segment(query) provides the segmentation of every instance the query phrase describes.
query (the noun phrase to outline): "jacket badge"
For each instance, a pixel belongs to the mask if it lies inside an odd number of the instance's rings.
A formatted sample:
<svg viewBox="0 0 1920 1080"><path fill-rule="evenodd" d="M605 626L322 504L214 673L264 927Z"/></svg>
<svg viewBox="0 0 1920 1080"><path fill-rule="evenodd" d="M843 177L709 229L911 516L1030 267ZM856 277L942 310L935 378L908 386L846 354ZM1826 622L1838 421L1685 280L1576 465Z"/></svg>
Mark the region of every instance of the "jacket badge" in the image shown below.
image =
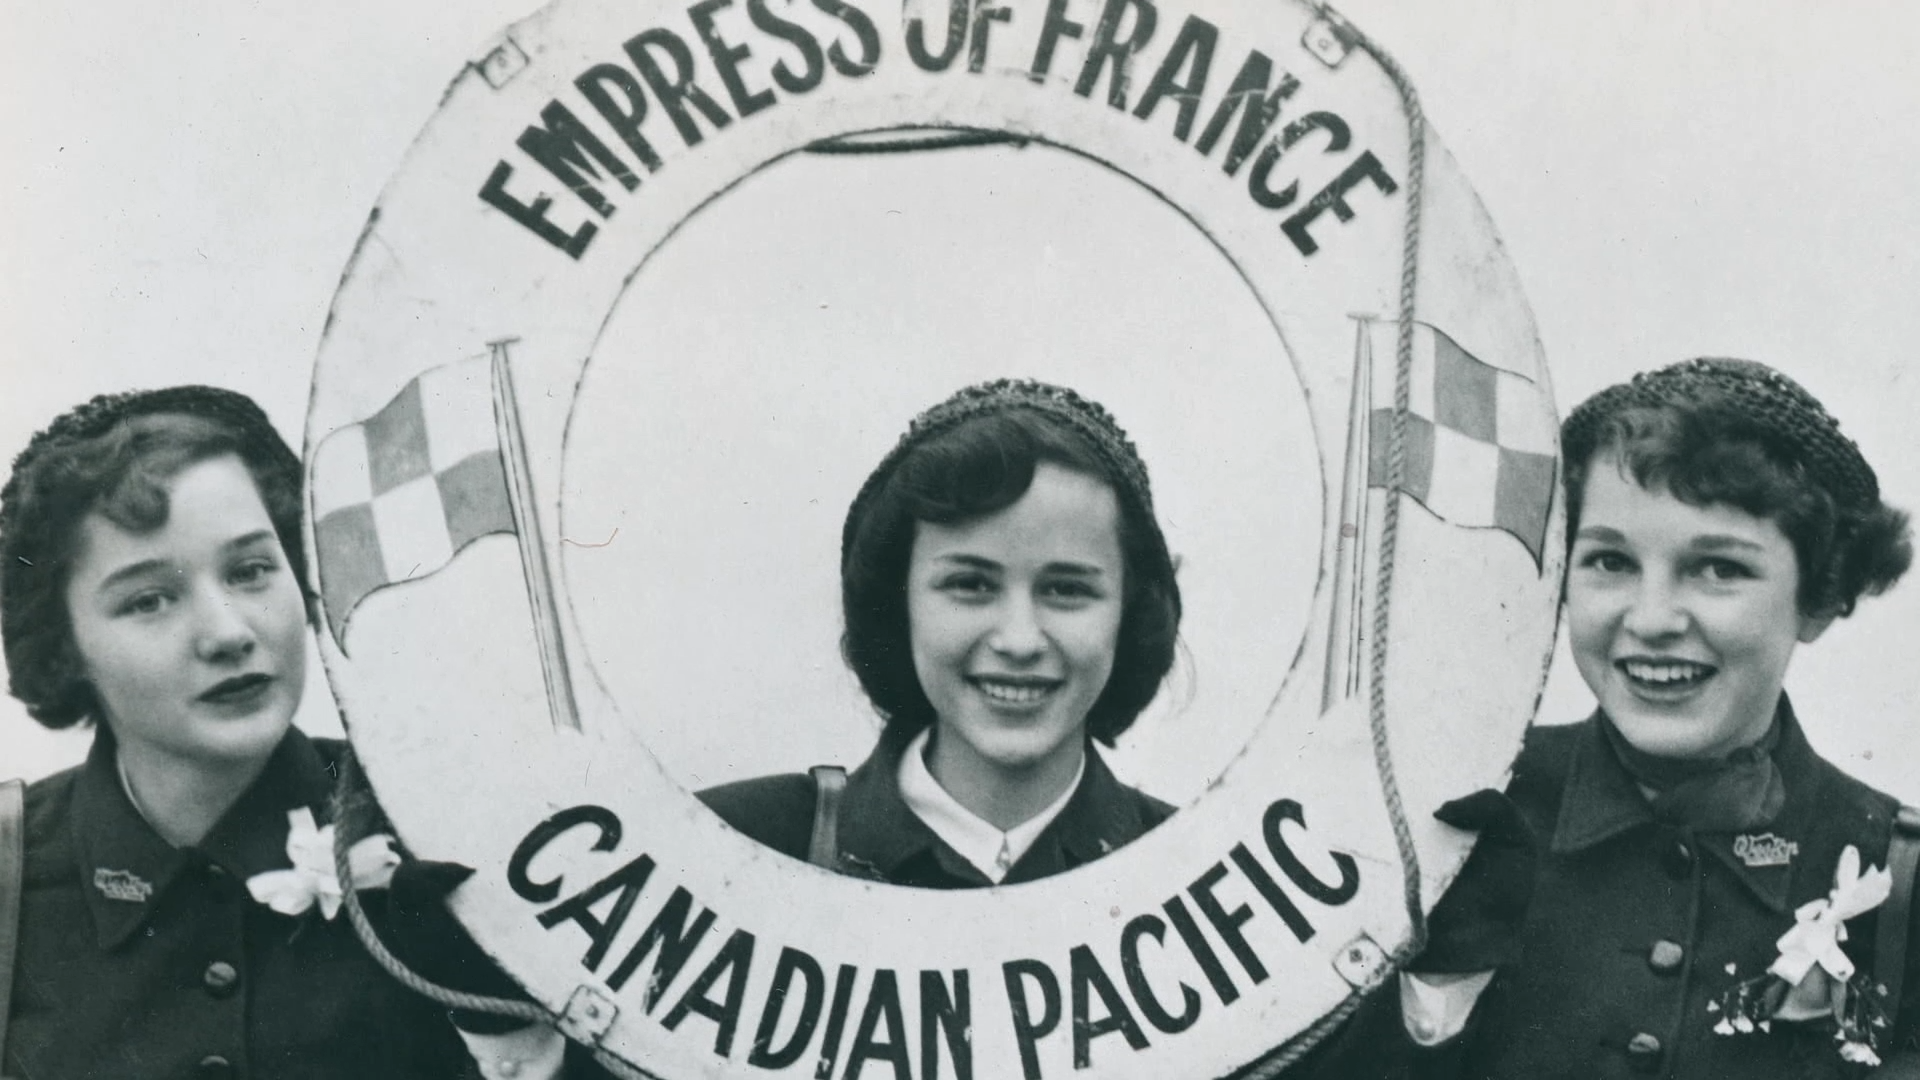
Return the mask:
<svg viewBox="0 0 1920 1080"><path fill-rule="evenodd" d="M1762 834L1742 834L1733 840L1733 852L1749 868L1771 867L1788 865L1792 857L1799 852L1798 843L1777 836L1769 832Z"/></svg>
<svg viewBox="0 0 1920 1080"><path fill-rule="evenodd" d="M92 884L108 899L133 903L145 903L153 892L153 884L128 871L95 868Z"/></svg>

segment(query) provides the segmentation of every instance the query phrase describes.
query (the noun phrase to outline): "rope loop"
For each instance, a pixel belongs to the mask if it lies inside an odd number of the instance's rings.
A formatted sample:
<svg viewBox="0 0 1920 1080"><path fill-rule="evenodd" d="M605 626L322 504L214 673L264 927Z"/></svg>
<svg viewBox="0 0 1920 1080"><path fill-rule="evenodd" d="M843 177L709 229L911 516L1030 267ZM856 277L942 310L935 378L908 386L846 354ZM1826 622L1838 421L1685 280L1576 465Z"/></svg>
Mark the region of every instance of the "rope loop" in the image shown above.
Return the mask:
<svg viewBox="0 0 1920 1080"><path fill-rule="evenodd" d="M340 759L340 774L334 790L332 812L336 825L334 843L335 868L341 887L343 905L357 934L370 956L395 979L408 988L446 1007L521 1019L531 1022L553 1022L553 1018L542 1008L534 1003L472 994L439 985L416 973L388 949L366 915L350 872L349 848L358 837L350 835L354 830L345 827L349 792L363 783L355 755L349 752Z"/></svg>
<svg viewBox="0 0 1920 1080"><path fill-rule="evenodd" d="M332 818L336 824L334 852L335 870L341 885L343 906L357 935L366 951L389 975L408 988L447 1008L496 1015L560 1027L560 1020L536 1003L467 993L432 982L411 969L387 948L365 913L350 873L349 848L358 838L346 827L350 794L366 784L351 749L341 757L340 772L332 797ZM620 1080L661 1080L655 1075L636 1068L604 1050L593 1048L593 1058L603 1069Z"/></svg>

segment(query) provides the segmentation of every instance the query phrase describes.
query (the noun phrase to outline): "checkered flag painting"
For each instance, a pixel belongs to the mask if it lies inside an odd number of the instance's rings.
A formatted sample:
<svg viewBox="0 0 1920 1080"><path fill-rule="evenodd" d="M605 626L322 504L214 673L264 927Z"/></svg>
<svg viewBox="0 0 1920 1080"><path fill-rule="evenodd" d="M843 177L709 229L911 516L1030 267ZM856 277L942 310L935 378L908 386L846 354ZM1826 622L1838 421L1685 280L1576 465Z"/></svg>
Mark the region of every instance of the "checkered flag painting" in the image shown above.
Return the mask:
<svg viewBox="0 0 1920 1080"><path fill-rule="evenodd" d="M424 577L446 566L462 548L485 534L515 532L515 522L495 414L493 375L487 355L435 367L415 378L373 416L335 431L316 447L311 473L311 494L321 594L336 641L344 649L345 627L355 607L369 594L389 585Z"/></svg>
<svg viewBox="0 0 1920 1080"><path fill-rule="evenodd" d="M1556 480L1558 427L1550 404L1536 382L1476 359L1445 334L1427 324L1415 324L1409 409L1405 422L1403 490L1441 519L1460 526L1497 528L1515 536L1540 564ZM1370 420L1369 487L1385 489L1393 394L1392 362L1396 355L1398 326L1389 320L1372 323L1372 354L1384 361L1374 379L1375 403Z"/></svg>

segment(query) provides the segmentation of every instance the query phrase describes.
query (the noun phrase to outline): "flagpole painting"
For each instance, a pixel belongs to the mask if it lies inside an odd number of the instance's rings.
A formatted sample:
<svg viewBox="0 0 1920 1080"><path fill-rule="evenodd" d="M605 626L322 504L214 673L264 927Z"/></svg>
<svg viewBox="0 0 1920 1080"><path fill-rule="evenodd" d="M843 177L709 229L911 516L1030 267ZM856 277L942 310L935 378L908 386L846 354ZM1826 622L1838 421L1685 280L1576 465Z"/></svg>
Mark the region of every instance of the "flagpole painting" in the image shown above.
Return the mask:
<svg viewBox="0 0 1920 1080"><path fill-rule="evenodd" d="M1530 378L1476 359L1434 326L1415 323L1401 493L1440 520L1459 527L1498 529L1521 543L1536 562L1541 564L1557 479L1557 423L1549 396ZM1326 712L1357 695L1364 673L1366 551L1375 502L1368 493L1387 491L1388 425L1392 423L1393 401L1376 399L1376 385L1391 384L1391 367L1381 379L1375 349L1389 357L1395 350L1396 323L1356 313L1351 405L1341 488L1341 509L1322 708Z"/></svg>
<svg viewBox="0 0 1920 1080"><path fill-rule="evenodd" d="M1366 547L1370 519L1368 494L1372 472L1368 422L1373 409L1372 388L1373 365L1371 328L1377 320L1373 315L1355 314L1355 355L1345 454L1341 476L1340 507L1335 544L1335 563L1321 711L1325 713L1357 696L1364 677L1364 614Z"/></svg>
<svg viewBox="0 0 1920 1080"><path fill-rule="evenodd" d="M551 568L538 517L531 509L535 504L535 488L530 472L509 350L515 339L500 339L489 344L495 414L506 468L510 505L515 508L516 535L532 608L534 632L539 643L543 678L547 692L550 716L556 727L579 730L580 722L568 664Z"/></svg>
<svg viewBox="0 0 1920 1080"><path fill-rule="evenodd" d="M554 726L578 730L580 724L558 624L557 605L533 499L508 352L511 340L491 342L488 353L433 367L410 381L377 413L328 435L312 452L310 498L322 605L331 637L345 655L352 613L373 592L426 578L450 564L466 547L485 536L507 532L517 537Z"/></svg>
<svg viewBox="0 0 1920 1080"><path fill-rule="evenodd" d="M1561 555L1547 371L1532 318L1491 221L1382 50L1316 4L1286 0L1004 0L993 19L966 19L964 6L851 1L791 7L775 32L745 9L637 0L563 0L491 40L459 79L381 198L339 287L316 363L308 432L327 671L368 777L406 847L477 870L451 899L472 934L554 1016L592 1000L595 1022L568 1028L604 1055L663 1078L844 1077L887 1061L902 1076L1158 1079L1245 1071L1388 977L1471 844L1430 815L1444 800L1501 782L1531 718L1552 650ZM792 640L774 614L837 592L843 510L913 409L968 382L1029 376L1124 404L1130 430L1167 432L1195 481L1233 461L1290 537L1245 536L1246 506L1155 482L1193 545L1182 582L1218 575L1182 628L1228 627L1258 574L1299 589L1289 622L1266 621L1209 778L1167 822L1100 860L1040 882L969 892L910 889L830 874L754 843L703 808L643 732L756 742L827 709L765 671L840 670L835 630ZM785 259L809 284L841 270L834 234L803 250L728 231L727 206L791 169L819 176L818 200L876 162L858 148L1023 163L1043 158L1123 186L1208 257L1256 330L1246 351L1125 357L1087 345L981 358L960 333L924 331L916 299L900 301L864 326L887 347L848 355L827 332L831 304L800 300L804 316L734 356L719 329L779 308L785 297L712 286L698 311L629 306L658 268ZM1383 490L1382 435L1398 423L1407 433L1398 493ZM1078 343L1114 309L1039 311ZM1022 228L1135 233L1138 223L1057 216ZM669 314L688 316L681 336L644 337ZM1402 416L1381 399L1404 379L1413 394ZM809 42L820 62L796 69L795 40Z"/></svg>

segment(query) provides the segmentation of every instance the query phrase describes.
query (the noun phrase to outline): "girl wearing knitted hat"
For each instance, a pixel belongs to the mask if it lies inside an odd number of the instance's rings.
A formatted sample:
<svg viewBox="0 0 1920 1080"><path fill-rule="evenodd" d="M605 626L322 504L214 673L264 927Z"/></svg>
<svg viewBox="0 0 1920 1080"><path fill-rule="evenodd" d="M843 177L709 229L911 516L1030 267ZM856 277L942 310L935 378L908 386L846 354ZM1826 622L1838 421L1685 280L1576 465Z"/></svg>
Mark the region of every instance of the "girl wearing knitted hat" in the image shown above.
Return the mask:
<svg viewBox="0 0 1920 1080"><path fill-rule="evenodd" d="M1842 1077L1883 1061L1882 1075L1920 1076L1920 935L1911 901L1920 816L1841 772L1810 747L1782 685L1792 653L1901 577L1911 558L1906 515L1882 502L1874 472L1818 401L1786 376L1757 363L1706 358L1643 374L1584 402L1563 426L1570 552L1565 604L1572 653L1600 708L1587 722L1532 730L1507 793L1539 842L1537 874L1502 887L1533 899L1523 918L1487 934L1511 939L1477 955L1503 959L1451 1053L1462 1077L1536 1078L1642 1074L1694 1078ZM1490 886L1471 861L1454 888L1464 894Z"/></svg>
<svg viewBox="0 0 1920 1080"><path fill-rule="evenodd" d="M247 397L201 386L99 397L61 417L23 451L0 498L0 623L12 693L46 726L96 725L88 761L26 789L23 824L0 805L0 1075L16 1077L237 1076L434 1079L469 1075L472 1063L441 1008L388 978L355 938L334 879L329 797L345 746L306 737L290 726L305 685L307 622L300 461ZM427 887L408 900L389 837L375 836L353 845L353 876L373 916L420 967L472 959L477 954ZM520 1076L555 1075L564 1043L551 1031L528 1029L469 1038L484 1062L516 1061ZM494 985L506 978L480 959Z"/></svg>
<svg viewBox="0 0 1920 1080"><path fill-rule="evenodd" d="M1093 744L1111 744L1152 700L1173 661L1181 608L1174 566L1154 513L1146 470L1129 439L1104 410L1069 390L1030 381L1001 380L968 388L922 414L869 478L849 510L842 537L843 655L886 724L877 749L851 776L831 767L725 785L701 796L724 820L764 844L844 873L917 887L962 888L1034 880L1071 869L1129 843L1170 815L1172 807L1115 779Z"/></svg>

